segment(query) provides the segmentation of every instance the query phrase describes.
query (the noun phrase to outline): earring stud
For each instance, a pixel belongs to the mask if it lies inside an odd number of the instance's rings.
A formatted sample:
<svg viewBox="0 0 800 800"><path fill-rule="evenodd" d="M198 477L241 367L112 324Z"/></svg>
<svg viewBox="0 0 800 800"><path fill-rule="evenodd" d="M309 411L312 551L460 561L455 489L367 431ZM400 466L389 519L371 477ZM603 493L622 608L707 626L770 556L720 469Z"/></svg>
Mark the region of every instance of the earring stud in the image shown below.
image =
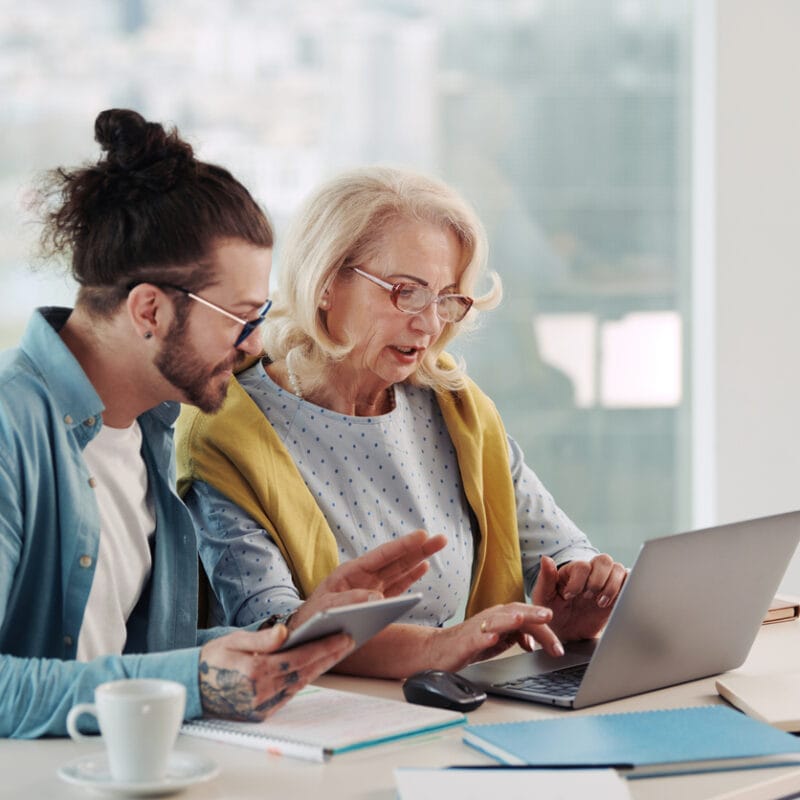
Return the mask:
<svg viewBox="0 0 800 800"><path fill-rule="evenodd" d="M153 336L153 335L152 331L146 331L144 334L144 338L147 340L151 339Z"/></svg>

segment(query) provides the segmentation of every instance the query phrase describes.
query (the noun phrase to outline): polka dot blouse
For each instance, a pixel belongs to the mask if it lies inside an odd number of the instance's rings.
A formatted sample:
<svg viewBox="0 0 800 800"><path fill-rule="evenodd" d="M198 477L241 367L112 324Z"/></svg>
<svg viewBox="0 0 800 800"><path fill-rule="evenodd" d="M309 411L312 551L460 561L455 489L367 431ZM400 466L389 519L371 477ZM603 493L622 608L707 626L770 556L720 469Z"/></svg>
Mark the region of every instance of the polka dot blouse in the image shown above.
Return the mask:
<svg viewBox="0 0 800 800"><path fill-rule="evenodd" d="M260 362L238 376L243 387L266 416L291 455L336 538L340 562L352 559L380 544L418 528L448 536L448 546L430 559L430 570L410 591L422 591L424 599L400 621L439 626L462 616L470 584L477 527L464 494L454 448L433 391L401 384L395 386L396 407L388 414L372 417L348 416L321 408L284 390L270 378ZM302 602L285 561L268 533L233 503L207 483L195 482L185 499L197 526L200 554L216 595L211 610L213 624L246 625L270 615L291 611ZM526 593L531 592L542 553L552 556L557 563L590 558L597 552L573 522L562 512L531 469L526 466L520 448L509 437L509 450L515 491Z"/></svg>

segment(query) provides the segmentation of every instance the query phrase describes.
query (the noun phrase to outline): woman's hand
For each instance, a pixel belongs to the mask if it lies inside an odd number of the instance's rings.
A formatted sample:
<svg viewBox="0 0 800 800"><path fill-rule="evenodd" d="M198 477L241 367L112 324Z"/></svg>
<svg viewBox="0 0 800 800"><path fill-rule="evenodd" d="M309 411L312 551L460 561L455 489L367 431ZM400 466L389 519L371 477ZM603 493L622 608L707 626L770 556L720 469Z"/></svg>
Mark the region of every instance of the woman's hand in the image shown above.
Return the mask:
<svg viewBox="0 0 800 800"><path fill-rule="evenodd" d="M436 628L419 624L395 623L388 626L335 667L336 672L367 677L402 679L423 669L439 669L456 671L476 661L492 658L517 644L527 650L532 650L537 641L549 655L558 657L564 653L561 643L548 624L552 618L551 609L520 603L511 603L486 609L459 624L442 628Z"/></svg>
<svg viewBox="0 0 800 800"><path fill-rule="evenodd" d="M550 608L554 612L550 628L564 641L569 641L592 638L598 635L605 624L622 587L627 574L626 568L607 554L599 554L590 561L573 561L558 569L552 559L546 556L542 556L540 571L531 598L534 604Z"/></svg>
<svg viewBox="0 0 800 800"><path fill-rule="evenodd" d="M552 656L562 656L564 651L559 639L548 624L552 618L552 611L547 608L521 603L510 603L489 608L457 625L431 631L430 651L427 660L430 667L454 671L474 662L491 658L518 644L527 650L532 650L536 641Z"/></svg>
<svg viewBox="0 0 800 800"><path fill-rule="evenodd" d="M429 567L427 559L446 545L447 541L443 535L429 536L424 530L418 530L385 543L356 558L340 564L315 590L290 619L287 627L294 629L319 611L327 608L395 596L403 593L426 573Z"/></svg>

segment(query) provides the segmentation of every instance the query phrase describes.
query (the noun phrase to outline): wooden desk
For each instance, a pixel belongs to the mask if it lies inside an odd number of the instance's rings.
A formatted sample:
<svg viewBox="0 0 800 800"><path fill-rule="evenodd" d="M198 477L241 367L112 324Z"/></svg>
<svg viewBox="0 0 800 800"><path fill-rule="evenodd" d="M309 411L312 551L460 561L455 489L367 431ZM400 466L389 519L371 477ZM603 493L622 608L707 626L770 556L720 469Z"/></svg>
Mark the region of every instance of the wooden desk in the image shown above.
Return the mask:
<svg viewBox="0 0 800 800"><path fill-rule="evenodd" d="M458 727L432 736L408 739L336 756L326 764L316 764L261 754L253 750L187 737L179 737L178 749L202 753L214 759L221 766L221 774L209 783L195 785L176 797L192 800L240 800L293 797L335 800L354 797L363 800L395 800L394 766L445 766L455 764L490 764L489 758L463 744ZM102 749L101 743L79 743L56 739L32 741L0 740L0 798L48 800L98 797L83 789L63 783L56 775L57 767L70 760ZM713 677L579 711L562 711L534 704L491 697L468 717L471 723L510 721L564 714L588 714L722 703L715 690ZM733 790L793 772L789 769L765 769L630 781L631 795L638 800L708 800ZM755 674L800 669L800 622L794 621L763 627L742 671ZM401 687L397 682L326 676L318 683L331 687L402 699ZM800 776L793 790L800 792Z"/></svg>

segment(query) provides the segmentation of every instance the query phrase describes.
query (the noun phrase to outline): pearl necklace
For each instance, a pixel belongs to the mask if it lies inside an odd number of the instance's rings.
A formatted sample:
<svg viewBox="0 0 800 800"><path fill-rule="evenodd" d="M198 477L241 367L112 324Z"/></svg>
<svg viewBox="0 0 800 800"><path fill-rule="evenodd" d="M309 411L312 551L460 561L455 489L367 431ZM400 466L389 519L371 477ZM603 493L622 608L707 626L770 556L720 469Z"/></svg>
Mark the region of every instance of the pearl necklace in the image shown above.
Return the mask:
<svg viewBox="0 0 800 800"><path fill-rule="evenodd" d="M301 401L305 399L297 374L294 371L290 362L290 353L285 359L285 364L288 381L291 387L293 394L297 396ZM388 408L383 413L388 413L394 410L396 406L395 388L392 384L387 391ZM370 415L377 416L380 414Z"/></svg>
<svg viewBox="0 0 800 800"><path fill-rule="evenodd" d="M293 393L302 400L304 398L299 381L290 363L291 362L288 353L285 362L287 376Z"/></svg>

